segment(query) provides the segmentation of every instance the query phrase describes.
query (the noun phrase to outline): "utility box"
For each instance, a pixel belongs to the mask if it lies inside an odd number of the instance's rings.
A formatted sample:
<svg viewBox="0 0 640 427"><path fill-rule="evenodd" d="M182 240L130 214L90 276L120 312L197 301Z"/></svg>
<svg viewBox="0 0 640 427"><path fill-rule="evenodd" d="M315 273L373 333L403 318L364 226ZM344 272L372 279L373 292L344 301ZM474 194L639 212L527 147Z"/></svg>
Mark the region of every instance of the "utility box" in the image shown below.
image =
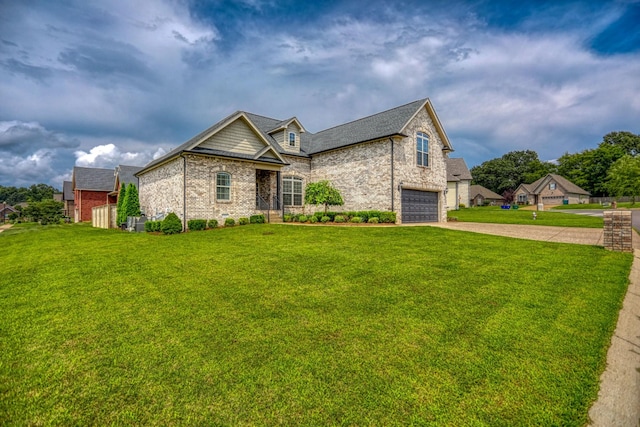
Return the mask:
<svg viewBox="0 0 640 427"><path fill-rule="evenodd" d="M146 221L146 216L136 217L129 216L128 218L127 216L127 222L126 229L131 232L143 232L144 230L144 224Z"/></svg>

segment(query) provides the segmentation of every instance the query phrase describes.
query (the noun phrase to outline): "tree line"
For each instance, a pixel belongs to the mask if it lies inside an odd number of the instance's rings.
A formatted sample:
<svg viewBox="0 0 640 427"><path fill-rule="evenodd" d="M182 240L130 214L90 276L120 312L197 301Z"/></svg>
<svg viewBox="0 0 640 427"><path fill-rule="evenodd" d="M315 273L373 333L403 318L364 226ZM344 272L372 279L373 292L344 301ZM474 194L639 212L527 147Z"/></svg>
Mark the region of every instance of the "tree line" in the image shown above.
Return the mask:
<svg viewBox="0 0 640 427"><path fill-rule="evenodd" d="M27 188L25 187L10 187L0 186L0 202L14 206L19 203L24 202L40 202L44 200L53 199L53 195L56 193L60 193L60 191L53 187L45 184L34 184Z"/></svg>
<svg viewBox="0 0 640 427"><path fill-rule="evenodd" d="M514 191L521 183L530 184L551 172L560 175L597 197L617 197L626 196L635 197L640 195L640 136L626 131L607 133L596 148L584 150L574 154L566 152L554 162L541 161L535 151L529 150L509 152L501 157L486 161L480 165L470 168L473 179L472 183L481 185L501 195Z"/></svg>

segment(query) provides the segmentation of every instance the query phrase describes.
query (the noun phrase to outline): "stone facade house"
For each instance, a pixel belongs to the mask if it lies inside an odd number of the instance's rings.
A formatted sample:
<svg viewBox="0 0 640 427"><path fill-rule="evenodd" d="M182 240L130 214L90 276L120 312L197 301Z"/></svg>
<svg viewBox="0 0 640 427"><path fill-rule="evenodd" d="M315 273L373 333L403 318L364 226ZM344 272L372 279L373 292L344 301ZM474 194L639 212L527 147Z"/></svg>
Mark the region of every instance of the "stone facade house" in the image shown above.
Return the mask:
<svg viewBox="0 0 640 427"><path fill-rule="evenodd" d="M525 204L536 205L541 203L545 205L576 204L589 202L590 193L574 184L565 178L556 174L549 174L530 184L521 184L515 191L515 199L518 204Z"/></svg>
<svg viewBox="0 0 640 427"><path fill-rule="evenodd" d="M4 203L0 203L0 223L3 223L9 221L9 217L12 213L16 213L17 211L14 207L8 204Z"/></svg>
<svg viewBox="0 0 640 427"><path fill-rule="evenodd" d="M446 160L447 172L447 210L455 210L459 209L461 205L468 208L470 205L470 196L469 192L472 176L463 158L450 158Z"/></svg>
<svg viewBox="0 0 640 427"><path fill-rule="evenodd" d="M304 188L309 183L328 179L341 193L345 202L341 210L372 210L395 211L399 222L446 221L446 161L452 147L430 101L423 99L405 105L315 133L310 133L296 117L280 120L241 111L232 114L160 158L150 163L137 173L141 206L149 217L160 216L173 211L185 222L191 219L218 219L247 217L257 213L266 213L272 218L280 217L285 213L312 213L321 208L304 205Z"/></svg>
<svg viewBox="0 0 640 427"><path fill-rule="evenodd" d="M469 191L471 202L471 206L476 206L474 207L489 205L499 205L503 202L503 197L496 193L480 185L471 185Z"/></svg>
<svg viewBox="0 0 640 427"><path fill-rule="evenodd" d="M115 203L116 199L109 194L113 192L114 182L114 170L97 168L74 167L72 177L72 186L74 193L74 222L92 221L92 208L108 204Z"/></svg>

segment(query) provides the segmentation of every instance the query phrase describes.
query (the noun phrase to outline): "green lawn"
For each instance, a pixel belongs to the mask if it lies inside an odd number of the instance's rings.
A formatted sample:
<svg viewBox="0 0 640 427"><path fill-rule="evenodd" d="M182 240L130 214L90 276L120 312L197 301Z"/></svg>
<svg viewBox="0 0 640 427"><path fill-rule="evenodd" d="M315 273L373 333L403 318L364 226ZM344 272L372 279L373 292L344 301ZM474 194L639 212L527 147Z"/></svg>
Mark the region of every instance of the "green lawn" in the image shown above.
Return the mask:
<svg viewBox="0 0 640 427"><path fill-rule="evenodd" d="M601 204L596 203L592 204L576 204L560 205L553 207L553 209L564 210L569 210L592 209L604 209L602 210L610 209L610 207L603 207ZM634 208L640 208L640 203L622 202L617 202L617 208L627 208L625 209Z"/></svg>
<svg viewBox="0 0 640 427"><path fill-rule="evenodd" d="M632 256L591 246L517 240L428 227L298 227L283 225L254 225L169 236L126 233L77 225L44 227L19 226L0 234L2 275L0 279L0 425L406 425L410 424L465 425L586 425L589 405L595 400L607 350L626 288Z"/></svg>
<svg viewBox="0 0 640 427"><path fill-rule="evenodd" d="M604 226L602 218L557 212L524 210L520 209L516 210L504 210L498 206L494 207L482 207L466 208L458 210L453 210L448 212L448 219L466 222L494 223L511 224L540 225L570 227L601 228ZM537 219L532 218L535 211Z"/></svg>

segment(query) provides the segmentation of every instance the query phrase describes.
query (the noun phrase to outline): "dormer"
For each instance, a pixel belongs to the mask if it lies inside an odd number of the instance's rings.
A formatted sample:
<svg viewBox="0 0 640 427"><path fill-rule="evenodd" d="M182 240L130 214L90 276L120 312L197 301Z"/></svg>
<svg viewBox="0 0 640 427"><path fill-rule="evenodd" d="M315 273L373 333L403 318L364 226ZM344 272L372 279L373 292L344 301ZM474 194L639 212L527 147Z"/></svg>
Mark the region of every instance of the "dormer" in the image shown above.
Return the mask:
<svg viewBox="0 0 640 427"><path fill-rule="evenodd" d="M300 152L300 148L301 134L305 132L305 130L297 118L293 117L293 118L280 122L275 128L268 132L282 148L285 152L298 153Z"/></svg>

